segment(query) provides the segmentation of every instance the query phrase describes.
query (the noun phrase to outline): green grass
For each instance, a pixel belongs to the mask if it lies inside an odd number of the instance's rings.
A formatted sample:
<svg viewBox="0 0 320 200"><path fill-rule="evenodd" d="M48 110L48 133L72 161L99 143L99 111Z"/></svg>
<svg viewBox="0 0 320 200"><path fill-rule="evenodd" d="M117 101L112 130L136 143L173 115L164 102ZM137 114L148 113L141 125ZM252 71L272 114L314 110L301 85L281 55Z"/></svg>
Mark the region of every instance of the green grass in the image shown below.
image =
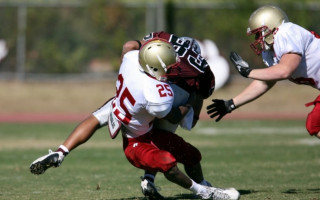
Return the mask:
<svg viewBox="0 0 320 200"><path fill-rule="evenodd" d="M201 122L191 133L180 129L178 133L201 150L203 157L202 164L205 178L218 187L234 187L240 191L242 200L287 200L320 200L320 140L309 136L304 127L304 121L241 121ZM121 137L111 140L108 135L106 128L99 130L89 141L72 152L66 158L61 167L50 169L44 174L37 176L30 173L28 169L31 162L40 156L46 154L49 148L56 149L70 133L77 124L0 124L0 200L37 200L47 199L51 200L96 199L102 200L143 199L140 189L140 181L139 177L143 174L142 170L134 168L126 159L122 151ZM166 180L162 174L157 174L156 184L161 187L161 193L169 199L192 199L190 192Z"/></svg>

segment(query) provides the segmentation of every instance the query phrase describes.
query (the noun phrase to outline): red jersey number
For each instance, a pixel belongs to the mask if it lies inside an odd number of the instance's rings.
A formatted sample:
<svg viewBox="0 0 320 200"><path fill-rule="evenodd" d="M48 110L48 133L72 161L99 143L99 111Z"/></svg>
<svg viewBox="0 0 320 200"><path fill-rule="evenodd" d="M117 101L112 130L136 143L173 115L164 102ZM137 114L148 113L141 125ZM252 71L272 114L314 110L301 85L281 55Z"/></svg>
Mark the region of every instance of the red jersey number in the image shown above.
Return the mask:
<svg viewBox="0 0 320 200"><path fill-rule="evenodd" d="M158 92L161 98L162 97L173 96L173 93L170 86L167 84L157 84L156 87L158 88Z"/></svg>
<svg viewBox="0 0 320 200"><path fill-rule="evenodd" d="M119 119L126 124L128 124L130 121L132 117L133 116L129 113L128 109L124 103L125 100L127 99L129 103L133 106L135 105L136 101L130 92L127 87L123 88L123 84L124 80L122 74L119 74L118 76L119 86L116 91L116 98L118 98L120 103L120 106L125 113L125 117L121 117L121 113L118 111L114 112L114 113L117 117ZM168 84L157 84L156 86L158 90L158 92L161 98L162 97L173 96L173 92Z"/></svg>
<svg viewBox="0 0 320 200"><path fill-rule="evenodd" d="M124 103L124 100L127 99L132 106L134 106L136 102L136 101L126 86L123 90L123 82L124 80L122 74L119 74L118 76L118 80L120 84L116 91L116 96L119 100L120 102L120 106L123 110L125 112L125 116L123 119L120 115L120 112L115 112L115 114L119 120L120 118L124 123L128 124L130 121L132 117ZM122 90L122 94L121 92Z"/></svg>

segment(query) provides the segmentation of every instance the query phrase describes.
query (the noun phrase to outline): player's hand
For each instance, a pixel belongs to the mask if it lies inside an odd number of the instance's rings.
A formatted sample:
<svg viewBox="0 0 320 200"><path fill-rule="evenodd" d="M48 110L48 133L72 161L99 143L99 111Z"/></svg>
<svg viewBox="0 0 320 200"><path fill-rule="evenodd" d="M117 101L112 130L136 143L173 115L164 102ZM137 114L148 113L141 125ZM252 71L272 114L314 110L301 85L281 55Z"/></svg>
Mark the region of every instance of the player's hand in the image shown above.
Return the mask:
<svg viewBox="0 0 320 200"><path fill-rule="evenodd" d="M239 73L243 76L247 78L250 73L252 70L249 66L249 64L241 58L242 57L235 52L231 52L230 55L230 59L231 61L234 65Z"/></svg>
<svg viewBox="0 0 320 200"><path fill-rule="evenodd" d="M213 118L217 117L215 121L217 122L224 117L227 113L231 113L236 107L232 99L228 100L217 99L213 99L212 102L213 102L211 105L207 106L207 114L212 118Z"/></svg>

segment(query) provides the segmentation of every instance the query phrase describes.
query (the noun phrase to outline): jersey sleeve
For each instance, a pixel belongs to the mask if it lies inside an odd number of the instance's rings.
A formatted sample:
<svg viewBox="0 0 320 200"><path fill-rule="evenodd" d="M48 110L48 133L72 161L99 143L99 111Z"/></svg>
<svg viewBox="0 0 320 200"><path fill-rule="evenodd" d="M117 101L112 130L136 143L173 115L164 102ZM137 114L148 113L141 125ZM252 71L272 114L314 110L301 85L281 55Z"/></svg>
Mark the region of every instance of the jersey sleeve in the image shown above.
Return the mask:
<svg viewBox="0 0 320 200"><path fill-rule="evenodd" d="M304 45L302 41L303 41L302 34L299 33L301 32L297 30L296 31L294 26L290 23L284 25L282 25L277 32L274 37L274 49L277 57L280 58L285 54L290 53L296 53L302 55L304 51Z"/></svg>
<svg viewBox="0 0 320 200"><path fill-rule="evenodd" d="M152 80L153 82L144 88L144 94L147 102L146 107L147 112L153 116L158 118L162 118L164 117L171 111L174 100L174 94L172 89L170 85L166 83L161 82L154 80Z"/></svg>

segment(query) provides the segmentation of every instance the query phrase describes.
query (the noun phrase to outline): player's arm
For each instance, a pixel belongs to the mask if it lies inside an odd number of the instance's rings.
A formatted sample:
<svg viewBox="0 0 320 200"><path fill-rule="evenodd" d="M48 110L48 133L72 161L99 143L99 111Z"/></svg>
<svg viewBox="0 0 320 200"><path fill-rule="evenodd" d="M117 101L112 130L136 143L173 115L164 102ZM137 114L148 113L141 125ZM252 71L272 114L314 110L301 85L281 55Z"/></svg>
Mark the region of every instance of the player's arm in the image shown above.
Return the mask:
<svg viewBox="0 0 320 200"><path fill-rule="evenodd" d="M207 112L211 118L216 118L216 122L221 121L219 120L227 114L230 113L235 109L252 101L253 101L263 95L275 85L276 81L267 81L269 82L264 81L254 80L251 84L235 97L232 99L228 100L216 99L212 99L213 103L208 106L207 107Z"/></svg>
<svg viewBox="0 0 320 200"><path fill-rule="evenodd" d="M186 104L178 107L173 107L171 110L164 118L165 119L174 124L179 123L185 116L188 113L191 108L191 107L195 106L197 99L197 97L195 93L191 93Z"/></svg>
<svg viewBox="0 0 320 200"><path fill-rule="evenodd" d="M202 95L197 93L196 99L196 103L193 106L194 113L192 127L194 127L195 126L199 119L201 110L203 105L203 101L204 99Z"/></svg>
<svg viewBox="0 0 320 200"><path fill-rule="evenodd" d="M135 50L139 50L141 47L145 42L144 40L131 40L133 41L129 41L124 44L122 48L121 58L121 62L122 61L124 54L125 54L130 51Z"/></svg>
<svg viewBox="0 0 320 200"><path fill-rule="evenodd" d="M248 103L253 101L258 98L264 94L269 90L275 85L276 81L267 81L269 82L264 81L254 80L251 84L235 97L233 99L234 104L236 107L237 108Z"/></svg>
<svg viewBox="0 0 320 200"><path fill-rule="evenodd" d="M283 55L279 63L271 67L262 69L253 69L249 75L248 78L257 79L255 80L273 81L284 80L290 78L293 73L298 67L301 61L301 55L296 54L292 53L287 54Z"/></svg>
<svg viewBox="0 0 320 200"><path fill-rule="evenodd" d="M232 62L237 70L242 76L253 79L257 80L266 81L275 81L284 80L290 78L293 73L298 67L301 61L301 55L294 53L288 53L283 55L280 60L279 64L277 64L273 66L268 68L258 69L254 69L250 68L249 64L240 57L237 53L233 52L231 52L230 57L231 62Z"/></svg>

